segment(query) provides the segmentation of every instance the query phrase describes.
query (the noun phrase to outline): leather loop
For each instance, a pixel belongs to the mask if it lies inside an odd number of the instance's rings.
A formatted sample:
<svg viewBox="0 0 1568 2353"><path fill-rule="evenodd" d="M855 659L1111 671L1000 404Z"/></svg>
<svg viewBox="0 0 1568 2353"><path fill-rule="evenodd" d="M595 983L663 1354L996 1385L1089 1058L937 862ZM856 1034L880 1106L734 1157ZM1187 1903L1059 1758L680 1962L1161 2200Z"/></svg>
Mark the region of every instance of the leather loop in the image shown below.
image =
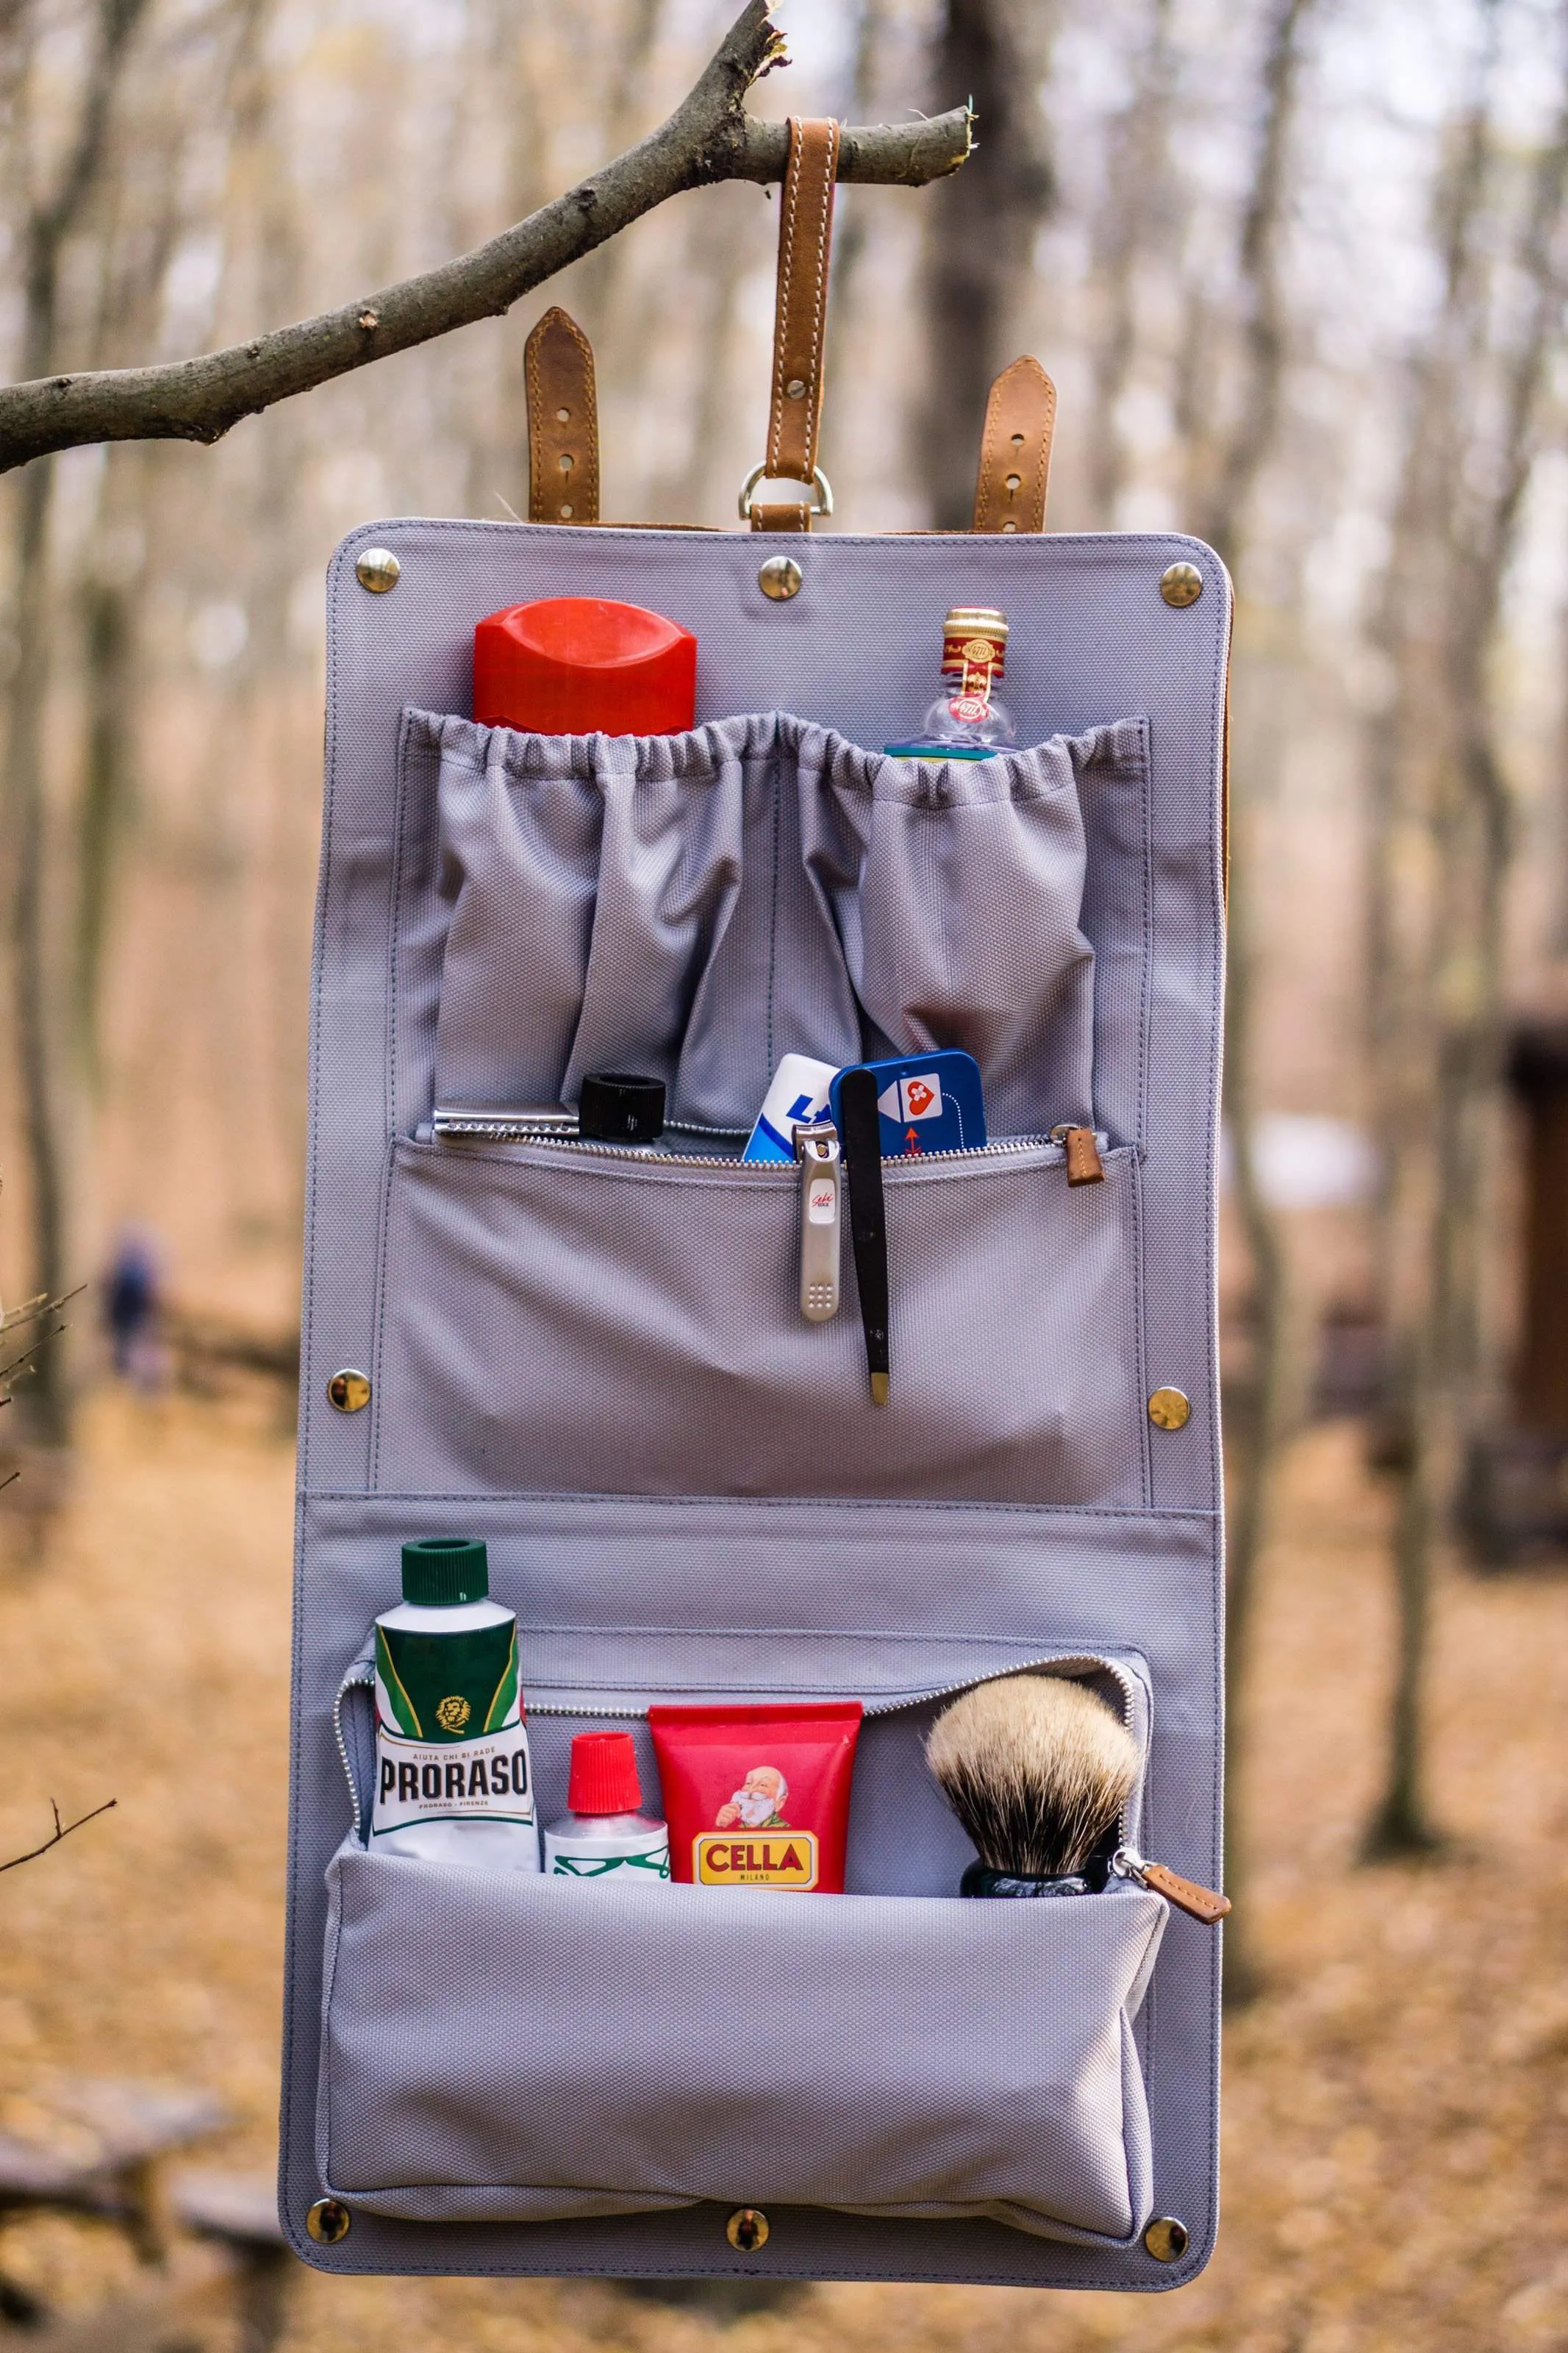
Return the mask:
<svg viewBox="0 0 1568 2353"><path fill-rule="evenodd" d="M995 379L989 395L983 434L972 527L977 533L1041 532L1044 528L1050 458L1057 399L1054 385L1036 359L1026 356L1016 360Z"/></svg>
<svg viewBox="0 0 1568 2353"><path fill-rule="evenodd" d="M530 464L530 520L538 522L596 523L599 518L599 458L594 358L588 340L564 310L553 306L542 316L527 338L524 353Z"/></svg>
<svg viewBox="0 0 1568 2353"><path fill-rule="evenodd" d="M812 526L813 509L807 501L784 501L772 503L753 502L751 518L752 531L773 532L790 532L808 535Z"/></svg>
<svg viewBox="0 0 1568 2353"><path fill-rule="evenodd" d="M834 191L838 161L840 128L836 120L789 120L789 159L782 195L772 394L765 463L767 479L812 481L816 462ZM809 521L777 521L783 507L773 504L753 506L752 529L810 530Z"/></svg>

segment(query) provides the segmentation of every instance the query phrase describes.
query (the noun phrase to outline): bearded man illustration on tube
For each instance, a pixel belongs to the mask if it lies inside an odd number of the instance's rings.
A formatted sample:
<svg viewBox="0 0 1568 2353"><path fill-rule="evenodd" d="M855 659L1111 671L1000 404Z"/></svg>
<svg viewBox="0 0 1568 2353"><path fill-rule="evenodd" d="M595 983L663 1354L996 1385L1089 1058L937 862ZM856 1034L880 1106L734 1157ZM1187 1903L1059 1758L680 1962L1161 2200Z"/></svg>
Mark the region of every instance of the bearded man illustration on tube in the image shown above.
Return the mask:
<svg viewBox="0 0 1568 2353"><path fill-rule="evenodd" d="M715 1827L721 1831L739 1827L752 1831L789 1827L782 1810L789 1795L787 1781L778 1767L763 1765L750 1769L741 1788L737 1789L727 1803L721 1806L715 1817Z"/></svg>

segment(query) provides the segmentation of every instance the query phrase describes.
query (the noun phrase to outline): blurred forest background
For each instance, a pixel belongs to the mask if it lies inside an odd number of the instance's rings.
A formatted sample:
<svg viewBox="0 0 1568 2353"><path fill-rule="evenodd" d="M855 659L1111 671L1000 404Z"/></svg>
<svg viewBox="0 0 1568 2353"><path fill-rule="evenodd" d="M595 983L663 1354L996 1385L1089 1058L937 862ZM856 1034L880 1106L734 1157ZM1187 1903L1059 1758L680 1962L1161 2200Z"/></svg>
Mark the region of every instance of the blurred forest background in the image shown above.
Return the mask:
<svg viewBox="0 0 1568 2353"><path fill-rule="evenodd" d="M1502 1754L1519 1694L1501 1662L1568 1630L1550 1577L1457 1588L1453 1535L1474 1572L1554 1560L1568 1532L1568 5L1525 0L780 0L793 65L752 93L752 110L894 121L974 98L980 151L949 185L840 191L822 454L844 530L881 531L966 522L985 385L1019 351L1039 355L1061 395L1048 522L1055 531L1191 529L1220 548L1238 586L1232 708L1233 923L1225 1319L1233 1499L1233 1678L1243 1774L1231 1868L1272 1919L1264 1760L1282 1788L1324 1744L1355 1758L1344 1789L1299 1805L1340 1879L1359 1857L1458 1855L1525 1822L1536 1871L1558 1823L1501 1777L1473 1804L1478 1757ZM197 1521L222 1551L221 1465L258 1513L277 1471L297 1306L308 973L321 776L323 570L336 539L368 517L527 511L522 340L552 301L580 319L598 357L605 518L726 522L764 435L776 230L773 195L736 184L680 196L499 320L371 367L241 425L215 450L142 444L75 450L0 483L0 723L6 826L0 1285L6 1302L95 1284L129 1232L156 1264L166 1303L151 1400L106 1402L94 1292L12 1407L16 1637L35 1641L50 1576L109 1577L108 1467L195 1464ZM733 12L704 0L0 0L0 364L12 378L185 356L368 292L480 242L651 129L690 84ZM1282 1561L1295 1598L1335 1593L1334 1626L1362 1630L1314 1718L1280 1643ZM1551 2285L1504 2328L1501 2284L1458 2343L1567 2342ZM1286 1947L1237 1936L1231 1990L1268 1995ZM1268 2333L1226 2345L1448 2343L1433 2333ZM64 2055L34 2031L5 2060L13 2079ZM267 2069L251 2050L235 2099L251 2114ZM231 1392L248 1379L274 1402L237 1421ZM1277 1724L1295 1707L1300 1744L1282 1763Z"/></svg>

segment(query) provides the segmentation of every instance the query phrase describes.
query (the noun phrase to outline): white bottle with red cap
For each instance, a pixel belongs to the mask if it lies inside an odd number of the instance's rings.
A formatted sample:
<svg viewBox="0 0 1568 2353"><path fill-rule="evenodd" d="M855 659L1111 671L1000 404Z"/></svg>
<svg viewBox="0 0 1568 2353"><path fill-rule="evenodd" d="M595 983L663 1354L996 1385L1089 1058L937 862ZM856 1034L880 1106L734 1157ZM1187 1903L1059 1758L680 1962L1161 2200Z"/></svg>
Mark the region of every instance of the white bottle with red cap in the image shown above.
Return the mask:
<svg viewBox="0 0 1568 2353"><path fill-rule="evenodd" d="M670 1879L668 1824L641 1813L642 1798L634 1741L629 1732L606 1730L576 1734L572 1744L567 1814L543 1832L544 1873L579 1881L616 1880L620 1884Z"/></svg>

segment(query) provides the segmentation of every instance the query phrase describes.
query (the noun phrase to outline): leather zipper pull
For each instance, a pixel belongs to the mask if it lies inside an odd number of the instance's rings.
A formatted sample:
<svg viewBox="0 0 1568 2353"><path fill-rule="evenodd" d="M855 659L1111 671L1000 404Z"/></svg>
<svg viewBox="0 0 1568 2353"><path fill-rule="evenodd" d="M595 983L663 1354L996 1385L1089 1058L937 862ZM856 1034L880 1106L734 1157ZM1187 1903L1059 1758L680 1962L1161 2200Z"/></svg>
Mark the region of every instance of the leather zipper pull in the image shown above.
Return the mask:
<svg viewBox="0 0 1568 2353"><path fill-rule="evenodd" d="M1064 1152L1067 1179L1069 1187L1103 1182L1105 1173L1093 1128L1063 1124L1051 1129L1051 1140L1061 1146Z"/></svg>
<svg viewBox="0 0 1568 2353"><path fill-rule="evenodd" d="M1230 1900L1219 1892L1207 1888L1123 1847L1112 1859L1111 1869L1120 1876L1132 1880L1162 1896L1175 1908L1205 1925L1215 1926L1232 1911Z"/></svg>

